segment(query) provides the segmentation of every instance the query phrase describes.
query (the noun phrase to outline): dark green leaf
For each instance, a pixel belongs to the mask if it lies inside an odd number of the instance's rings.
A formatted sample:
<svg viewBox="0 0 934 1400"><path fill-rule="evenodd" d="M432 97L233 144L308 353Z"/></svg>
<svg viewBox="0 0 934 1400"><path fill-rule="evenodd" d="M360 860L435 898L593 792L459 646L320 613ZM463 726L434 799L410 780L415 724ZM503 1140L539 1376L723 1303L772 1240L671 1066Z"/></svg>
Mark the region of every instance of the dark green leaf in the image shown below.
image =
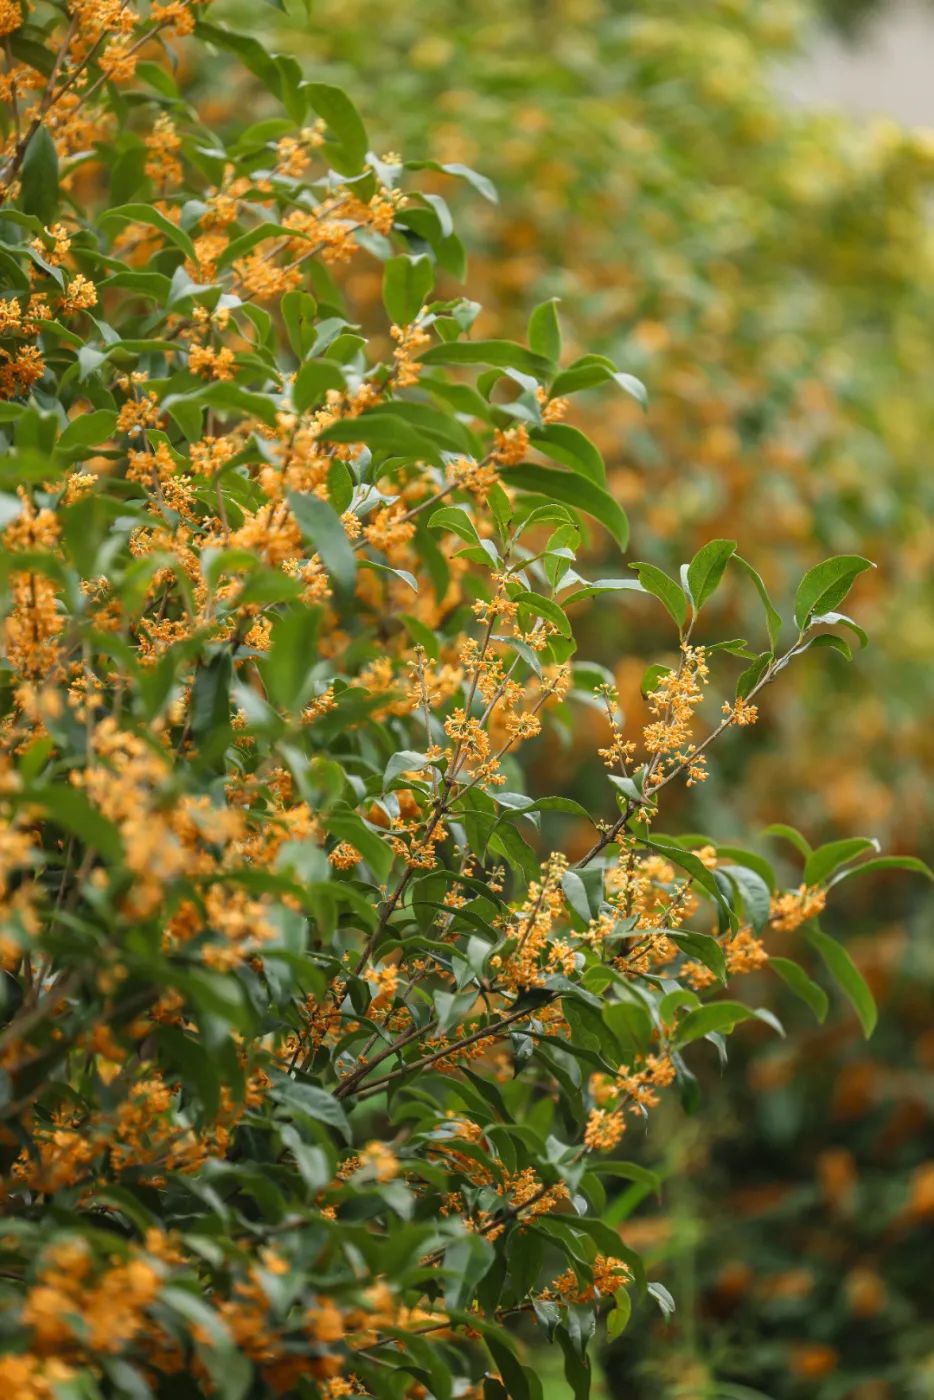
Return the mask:
<svg viewBox="0 0 934 1400"><path fill-rule="evenodd" d="M346 388L345 376L339 365L332 360L322 359L307 360L298 370L292 389L292 400L297 412L303 413L320 403L331 389L342 391Z"/></svg>
<svg viewBox="0 0 934 1400"><path fill-rule="evenodd" d="M843 555L830 558L806 573L798 587L795 599L795 618L800 628L804 628L814 614L824 614L836 608L846 596L856 577L866 570L874 567L870 561L860 556L852 555Z"/></svg>
<svg viewBox="0 0 934 1400"><path fill-rule="evenodd" d="M53 223L58 205L59 192L58 187L59 174L58 159L54 142L45 125L41 123L32 136L27 147L20 171L21 189L20 201L25 212L37 216L45 226Z"/></svg>
<svg viewBox="0 0 934 1400"><path fill-rule="evenodd" d="M934 873L926 863L917 857L903 855L901 856L882 856L870 859L842 872L831 881L831 885L835 885L854 876L871 873L877 870L899 869L923 875L930 880L934 880Z"/></svg>
<svg viewBox="0 0 934 1400"><path fill-rule="evenodd" d="M356 559L340 518L329 503L310 493L289 492L288 500L303 536L313 552L318 554L339 589L348 595L353 592L356 579Z"/></svg>
<svg viewBox="0 0 934 1400"><path fill-rule="evenodd" d="M327 150L328 156L335 168L343 174L356 174L363 168L367 153L368 143L365 128L353 104L341 88L322 83L306 83L301 86L312 107L325 122L332 138Z"/></svg>
<svg viewBox="0 0 934 1400"><path fill-rule="evenodd" d="M650 563L643 561L638 561L629 566L636 571L640 583L645 590L660 600L680 629L684 626L688 615L689 603L681 587L662 570Z"/></svg>
<svg viewBox="0 0 934 1400"><path fill-rule="evenodd" d="M736 552L736 541L721 539L715 539L704 545L695 555L687 569L687 584L697 612L717 588L729 559Z"/></svg>
<svg viewBox="0 0 934 1400"><path fill-rule="evenodd" d="M734 554L733 559L752 580L758 592L766 614L766 622L771 651L774 653L782 626L782 618L775 608L763 581L757 570L741 556Z"/></svg>
<svg viewBox="0 0 934 1400"><path fill-rule="evenodd" d="M824 989L810 978L796 962L781 957L771 956L768 965L813 1012L818 1021L823 1023L828 1009L828 999Z"/></svg>
<svg viewBox="0 0 934 1400"><path fill-rule="evenodd" d="M434 279L431 261L427 256L412 256L402 255L390 259L384 264L382 291L383 303L393 323L399 326L406 326L414 320L431 291Z"/></svg>
<svg viewBox="0 0 934 1400"><path fill-rule="evenodd" d="M710 1003L690 1010L678 1024L674 1037L674 1043L680 1047L711 1033L729 1033L739 1023L753 1016L752 1010L741 1003L728 1001Z"/></svg>
<svg viewBox="0 0 934 1400"><path fill-rule="evenodd" d="M523 464L503 471L505 482L526 491L557 500L583 511L601 522L621 548L625 549L628 539L628 520L622 508L612 496L594 483L578 475L529 464Z"/></svg>
<svg viewBox="0 0 934 1400"><path fill-rule="evenodd" d="M606 469L601 453L591 440L580 430L569 425L558 423L531 430L531 440L537 450L546 456L579 473L601 487L606 488Z"/></svg>
<svg viewBox="0 0 934 1400"><path fill-rule="evenodd" d="M831 974L855 1010L866 1038L872 1034L878 1018L877 1007L868 985L847 951L842 945L815 927L805 929L805 936L810 944L818 951Z"/></svg>
<svg viewBox="0 0 934 1400"><path fill-rule="evenodd" d="M842 865L847 864L868 850L878 851L879 846L877 841L867 838L850 838L829 843L816 848L807 858L803 874L804 881L809 885L818 885Z"/></svg>
<svg viewBox="0 0 934 1400"><path fill-rule="evenodd" d="M117 421L117 413L111 410L101 409L81 414L72 420L60 436L56 445L57 450L67 453L69 456L78 455L86 448L100 444L112 435Z"/></svg>

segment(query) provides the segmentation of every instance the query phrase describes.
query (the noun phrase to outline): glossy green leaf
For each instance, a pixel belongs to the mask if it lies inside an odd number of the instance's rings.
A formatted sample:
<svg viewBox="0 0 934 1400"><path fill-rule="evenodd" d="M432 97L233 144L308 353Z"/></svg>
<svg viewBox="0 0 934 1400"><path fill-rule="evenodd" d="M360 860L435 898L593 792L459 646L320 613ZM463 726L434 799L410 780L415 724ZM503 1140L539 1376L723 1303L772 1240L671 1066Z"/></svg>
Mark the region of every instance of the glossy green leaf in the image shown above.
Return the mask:
<svg viewBox="0 0 934 1400"><path fill-rule="evenodd" d="M870 561L858 555L843 555L830 558L806 573L798 587L795 597L795 618L800 628L804 628L814 615L824 614L835 609L846 597L854 581L859 574L873 567Z"/></svg>
<svg viewBox="0 0 934 1400"><path fill-rule="evenodd" d="M621 549L625 549L629 531L628 520L624 511L609 493L583 477L528 464L504 469L503 476L509 484L525 491L561 501L590 515L599 521L613 537Z"/></svg>

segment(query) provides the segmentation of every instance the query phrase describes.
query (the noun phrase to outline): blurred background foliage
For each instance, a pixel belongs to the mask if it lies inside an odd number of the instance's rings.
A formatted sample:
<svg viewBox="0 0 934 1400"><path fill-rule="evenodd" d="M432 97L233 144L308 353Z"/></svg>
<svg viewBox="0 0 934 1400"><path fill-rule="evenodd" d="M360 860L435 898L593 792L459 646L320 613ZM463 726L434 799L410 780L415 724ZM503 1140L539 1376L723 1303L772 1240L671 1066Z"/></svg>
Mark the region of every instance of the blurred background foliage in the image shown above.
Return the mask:
<svg viewBox="0 0 934 1400"><path fill-rule="evenodd" d="M597 440L634 526L633 555L676 565L708 537L736 535L776 593L828 553L863 552L879 566L860 592L855 611L874 638L852 673L829 651L764 707L763 724L741 736L733 761L752 767L738 811L730 763L690 798L704 827L727 840L784 812L814 841L870 832L891 849L924 853L934 697L930 443L934 426L934 236L930 225L934 132L786 107L775 95L774 68L803 50L827 7L774 0L442 0L401 6L391 0L316 0L248 12L243 0L221 0L213 11L299 59L310 75L347 87L380 150L475 165L498 184L496 208L439 182L437 191L466 210L472 283L487 308L478 334L521 334L530 305L557 295L571 354L600 347L649 386L648 415L623 396L578 423ZM689 1164L689 1184L676 1199L624 1201L622 1228L650 1249L678 1299L678 1317L645 1336L632 1329L605 1356L605 1394L636 1400L744 1396L919 1400L934 1395L934 1337L928 1269L934 1212L934 1036L928 1016L934 973L916 884L900 877L864 888L836 923L885 1006L881 1030L867 1047L840 1005L819 1032L783 1000L786 1042L749 1034L742 1059L704 1087L720 1118L702 1129L677 1115L653 1129L646 1157ZM638 723L644 639L621 607L608 603L585 650L616 671L624 707ZM212 85L208 69L181 74L210 97L215 121L257 96ZM571 733L563 752L543 751L541 761L586 785ZM361 320L379 296L378 275L364 272L350 286ZM737 635L747 635L744 599L733 597ZM829 6L846 23L867 7Z"/></svg>

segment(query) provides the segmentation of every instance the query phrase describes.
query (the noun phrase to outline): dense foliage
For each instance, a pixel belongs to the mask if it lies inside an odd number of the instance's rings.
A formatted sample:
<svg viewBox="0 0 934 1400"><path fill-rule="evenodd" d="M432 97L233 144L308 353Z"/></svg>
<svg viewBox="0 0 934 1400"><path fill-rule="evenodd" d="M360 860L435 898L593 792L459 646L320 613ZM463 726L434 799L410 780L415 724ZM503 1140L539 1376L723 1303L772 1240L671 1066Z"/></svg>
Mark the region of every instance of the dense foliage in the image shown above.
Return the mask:
<svg viewBox="0 0 934 1400"><path fill-rule="evenodd" d="M824 839L862 828L905 851L931 840L924 766L934 758L928 714L934 699L931 665L934 560L929 524L934 502L927 458L932 432L934 240L929 215L934 149L930 132L905 130L884 117L862 125L839 113L791 109L778 99L783 65L795 59L818 21L813 4L766 0L518 0L505 12L494 0L436 0L427 29L420 8L373 0L286 0L286 13L265 9L263 27L330 81L350 83L379 138L414 155L478 164L501 189L501 207L470 215L471 286L484 305L487 334L517 334L532 304L558 294L568 341L609 354L645 380L653 407L648 420L625 399L582 402L580 421L604 453L614 494L639 512L640 550L671 570L710 535L740 535L771 589L787 592L819 551L866 553L879 567L863 584L861 616L876 642L864 661L866 683L851 695L845 666L831 656L763 705L770 723L751 737L744 791L721 794L714 776L699 800L704 822L729 834L737 800L752 824L797 812L799 826ZM641 670L629 653L630 629L621 623L600 659L613 668L628 711L638 704ZM210 82L207 71L185 69L182 83ZM742 608L731 622L741 636L752 623Z"/></svg>
<svg viewBox="0 0 934 1400"><path fill-rule="evenodd" d="M2 799L4 1234L1 1380L22 1397L220 1395L539 1396L517 1327L534 1325L560 1348L574 1395L589 1393L588 1345L602 1314L617 1337L636 1303L673 1307L606 1214L618 1178L654 1188L652 1173L616 1152L674 1085L695 1105L695 1069L741 1021L777 1022L723 987L766 964L822 1018L827 996L802 966L826 966L871 1031L874 1000L843 945L818 926L830 889L855 875L905 863L854 837L812 848L790 827L774 828L798 863L790 884L746 846L668 831L670 793L703 782L714 745L757 722L759 695L806 652L849 654L863 628L838 609L869 561L853 552L810 563L781 612L732 539L708 539L676 577L645 561L592 581L578 572L578 552L599 526L619 553L629 524L592 440L565 420L577 393L598 389L644 402L642 383L601 354L565 355L553 300L532 311L525 343L473 334L480 307L447 289L463 275L463 254L435 176L460 177L488 198L492 187L466 166L375 155L347 95L179 0L141 10L110 0L21 8L0 0L10 118L2 159L3 706ZM584 609L642 609L647 723L626 726L611 673L577 656L573 625ZM603 781L586 800L527 794L525 752L547 724L567 732L587 710L600 715ZM278 110L234 129L179 97L170 62L176 45L194 67L202 45L244 62ZM760 609L752 642L718 634L704 610L725 577ZM383 312L353 321L344 292L367 261L379 268Z"/></svg>

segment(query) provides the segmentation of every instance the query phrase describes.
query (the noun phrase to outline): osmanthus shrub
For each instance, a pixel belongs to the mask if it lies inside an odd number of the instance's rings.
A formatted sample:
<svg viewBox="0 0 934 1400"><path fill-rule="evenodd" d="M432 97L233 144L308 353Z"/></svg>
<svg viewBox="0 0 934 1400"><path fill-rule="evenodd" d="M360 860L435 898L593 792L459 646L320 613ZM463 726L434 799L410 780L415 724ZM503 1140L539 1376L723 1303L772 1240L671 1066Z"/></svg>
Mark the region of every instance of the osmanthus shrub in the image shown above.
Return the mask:
<svg viewBox="0 0 934 1400"><path fill-rule="evenodd" d="M0 306L3 570L0 878L3 904L2 1136L4 1199L0 1381L16 1397L337 1395L538 1397L522 1334L536 1325L561 1348L574 1394L588 1393L587 1345L604 1310L616 1334L645 1292L672 1306L602 1214L618 1177L652 1185L651 1173L619 1155L669 1085L696 1098L691 1061L755 1012L723 987L768 959L765 928L802 933L872 1028L873 1003L847 952L816 924L831 884L886 861L854 838L807 852L798 885L782 890L761 855L665 831L665 788L699 782L717 737L756 720L756 695L803 652L861 629L837 610L866 560L834 557L807 573L784 622L732 540L705 544L676 581L647 562L592 583L577 573L576 551L595 527L625 548L627 525L593 444L565 420L573 395L595 387L641 394L640 384L594 354L563 366L554 305L537 308L524 345L470 336L478 306L433 292L461 263L447 208L396 156L374 157L349 98L175 0L140 11L114 0L24 10L0 0L7 55ZM576 657L571 614L613 600L659 604L658 644L645 675L653 722L630 735L604 675ZM225 146L167 81L170 43L191 34L244 58L286 111L243 127ZM520 753L548 721L595 703L606 711L606 784L587 810L560 796L526 795ZM765 605L756 644L710 636L702 610L727 570ZM349 318L339 283L356 258L382 261L386 322L364 329ZM771 966L821 1014L825 994L794 960ZM138 143L112 163L108 143L119 127Z"/></svg>

